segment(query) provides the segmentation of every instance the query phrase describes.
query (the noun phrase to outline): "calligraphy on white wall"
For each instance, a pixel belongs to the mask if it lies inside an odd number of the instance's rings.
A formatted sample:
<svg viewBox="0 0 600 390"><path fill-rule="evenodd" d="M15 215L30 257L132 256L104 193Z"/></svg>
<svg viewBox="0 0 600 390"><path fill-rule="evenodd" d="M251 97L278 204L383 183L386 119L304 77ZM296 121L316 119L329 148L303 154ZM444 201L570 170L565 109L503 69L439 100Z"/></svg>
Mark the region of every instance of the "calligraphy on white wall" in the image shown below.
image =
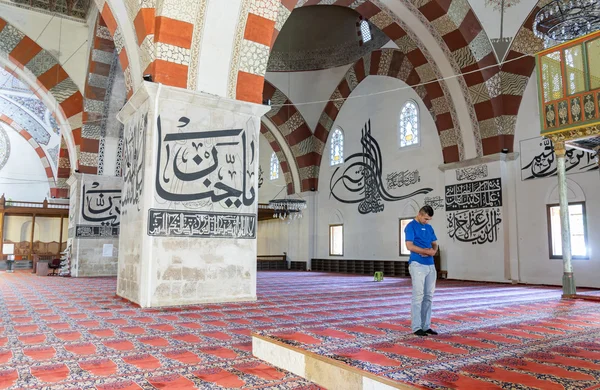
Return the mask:
<svg viewBox="0 0 600 390"><path fill-rule="evenodd" d="M446 186L445 206L447 213L447 230L450 238L463 242L469 242L473 244L483 244L497 242L501 222L502 190L500 177L492 179Z"/></svg>
<svg viewBox="0 0 600 390"><path fill-rule="evenodd" d="M393 172L387 175L386 179L387 183L387 189L391 190L409 186L420 182L420 176L418 170L411 171L406 169L405 171Z"/></svg>
<svg viewBox="0 0 600 390"><path fill-rule="evenodd" d="M90 185L84 184L82 190L81 216L84 223L76 225L76 236L84 238L93 238L117 236L119 235L121 205L121 189L102 188L98 182L94 182Z"/></svg>
<svg viewBox="0 0 600 390"><path fill-rule="evenodd" d="M351 155L346 158L343 166L336 166L330 180L330 196L343 203L350 204L358 203L358 210L360 214L378 213L384 210L384 202L394 202L410 198L414 196L431 192L432 188L422 188L406 194L398 196L390 194L385 187L383 175L383 158L379 144L371 132L371 121L369 120L362 129L361 138L362 151ZM404 186L418 179L418 171L404 176L398 176L398 180L393 180L394 186Z"/></svg>
<svg viewBox="0 0 600 390"><path fill-rule="evenodd" d="M134 120L129 123L124 132L125 143L124 154L124 194L122 202L123 210L123 214L126 214L130 205L140 211L140 201L143 189L144 179L146 132L148 124L148 112L141 114Z"/></svg>
<svg viewBox="0 0 600 390"><path fill-rule="evenodd" d="M546 138L540 137L520 141L520 154L521 176L522 181L557 176L557 161L552 141ZM567 148L565 158L565 166L567 174L572 174L586 172L598 169L597 163L595 162L596 154L583 151L571 148Z"/></svg>
<svg viewBox="0 0 600 390"><path fill-rule="evenodd" d="M457 181L472 181L488 177L488 170L487 165L483 164L485 165L473 166L475 167L460 168L456 170L456 177Z"/></svg>
<svg viewBox="0 0 600 390"><path fill-rule="evenodd" d="M224 238L251 239L256 237L256 215L244 214L211 213L205 212L185 212L151 209L149 212L149 218L148 235L153 236Z"/></svg>
<svg viewBox="0 0 600 390"><path fill-rule="evenodd" d="M424 205L428 205L432 207L435 210L440 209L444 207L444 200L443 198L439 196L434 196L436 197L425 197L424 201Z"/></svg>
<svg viewBox="0 0 600 390"><path fill-rule="evenodd" d="M194 131L192 121L186 117L179 118L177 129L165 129L160 115L157 124L158 143L156 181L156 192L158 203L168 205L168 210L150 209L147 234L161 236L214 237L225 238L254 238L256 226L253 206L256 201L258 155L256 136L252 130L253 122L249 121L246 129L241 128L218 130ZM182 206L186 210L179 210Z"/></svg>

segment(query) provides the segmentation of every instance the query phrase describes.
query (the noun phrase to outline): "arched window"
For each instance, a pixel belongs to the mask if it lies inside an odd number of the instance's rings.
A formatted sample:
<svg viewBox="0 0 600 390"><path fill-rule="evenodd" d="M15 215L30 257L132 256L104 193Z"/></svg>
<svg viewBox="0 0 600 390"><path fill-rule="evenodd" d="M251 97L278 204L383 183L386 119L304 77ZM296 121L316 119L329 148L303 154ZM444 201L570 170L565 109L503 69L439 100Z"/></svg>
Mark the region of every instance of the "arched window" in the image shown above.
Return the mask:
<svg viewBox="0 0 600 390"><path fill-rule="evenodd" d="M417 105L414 101L408 101L403 107L401 111L399 127L400 147L405 147L419 144L420 140L419 121L419 113Z"/></svg>
<svg viewBox="0 0 600 390"><path fill-rule="evenodd" d="M344 163L343 155L344 153L344 137L342 131L338 128L336 128L333 133L331 137L330 162L331 167L332 166Z"/></svg>
<svg viewBox="0 0 600 390"><path fill-rule="evenodd" d="M369 24L366 20L362 20L360 24L360 27L362 38L363 43L366 43L372 39Z"/></svg>
<svg viewBox="0 0 600 390"><path fill-rule="evenodd" d="M278 179L279 175L279 162L275 152L273 152L271 157L270 164L270 180L274 180Z"/></svg>

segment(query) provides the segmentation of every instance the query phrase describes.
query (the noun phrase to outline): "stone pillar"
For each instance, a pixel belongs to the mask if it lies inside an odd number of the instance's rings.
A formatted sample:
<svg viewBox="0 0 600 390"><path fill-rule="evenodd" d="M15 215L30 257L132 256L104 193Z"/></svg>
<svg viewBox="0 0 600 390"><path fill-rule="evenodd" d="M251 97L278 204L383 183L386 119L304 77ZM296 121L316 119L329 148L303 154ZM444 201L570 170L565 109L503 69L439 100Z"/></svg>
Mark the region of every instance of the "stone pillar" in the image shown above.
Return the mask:
<svg viewBox="0 0 600 390"><path fill-rule="evenodd" d="M563 297L571 297L576 294L575 280L573 274L570 233L568 202L568 189L566 181L565 156L566 150L564 142L554 142L554 149L557 159L557 173L559 184L559 199L561 227L563 265Z"/></svg>
<svg viewBox="0 0 600 390"><path fill-rule="evenodd" d="M69 235L68 241L71 246L71 276L76 277L105 276L113 276L117 275L120 224L121 192L124 180L120 177L103 176L74 173L67 182L70 186Z"/></svg>
<svg viewBox="0 0 600 390"><path fill-rule="evenodd" d="M117 294L144 307L256 300L256 252L258 164L260 117L268 111L268 107L153 83L145 82L120 112L119 119L125 125L124 186Z"/></svg>
<svg viewBox="0 0 600 390"><path fill-rule="evenodd" d="M596 162L598 166L599 170L599 174L600 172L600 146L595 148L596 158Z"/></svg>

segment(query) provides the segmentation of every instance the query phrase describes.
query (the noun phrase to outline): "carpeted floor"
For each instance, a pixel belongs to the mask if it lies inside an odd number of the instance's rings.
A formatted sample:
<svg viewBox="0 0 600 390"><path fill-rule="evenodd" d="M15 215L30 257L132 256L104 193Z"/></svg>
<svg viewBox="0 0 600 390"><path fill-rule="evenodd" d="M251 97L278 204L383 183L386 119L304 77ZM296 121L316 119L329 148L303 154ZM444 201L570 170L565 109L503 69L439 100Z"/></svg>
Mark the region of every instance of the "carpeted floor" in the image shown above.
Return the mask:
<svg viewBox="0 0 600 390"><path fill-rule="evenodd" d="M323 354L335 353L336 358L365 369L376 370L392 378L438 388L453 387L480 389L501 387L521 389L549 383L562 385L566 388L584 388L600 379L600 345L594 341L600 337L600 304L578 301L559 301L561 289L447 281L439 281L434 302L434 324L446 334L442 338L422 340L410 335L408 328L410 279L388 278L377 284L372 277L304 272L263 272L258 275L259 302L158 309L140 309L114 296L116 278L81 279L37 276L21 271L13 274L0 273L0 314L2 319L0 341L0 388L105 389L185 389L189 388L314 389L319 388L292 374L278 370L252 357L250 332L260 331L285 337L293 343L298 334L320 340ZM526 382L524 375L542 382ZM470 366L458 370L459 361ZM503 380L508 372L511 380Z"/></svg>

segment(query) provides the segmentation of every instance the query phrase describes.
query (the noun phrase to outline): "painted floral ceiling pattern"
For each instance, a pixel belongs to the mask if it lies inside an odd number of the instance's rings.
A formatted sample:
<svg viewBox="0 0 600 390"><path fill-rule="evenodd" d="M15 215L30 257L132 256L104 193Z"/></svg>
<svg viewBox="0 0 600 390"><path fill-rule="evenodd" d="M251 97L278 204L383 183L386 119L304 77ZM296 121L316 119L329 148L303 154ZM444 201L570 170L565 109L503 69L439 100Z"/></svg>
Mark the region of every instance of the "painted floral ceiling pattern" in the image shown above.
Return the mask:
<svg viewBox="0 0 600 390"><path fill-rule="evenodd" d="M5 166L7 162L10 155L10 141L6 132L2 126L0 126L0 171Z"/></svg>
<svg viewBox="0 0 600 390"><path fill-rule="evenodd" d="M16 5L51 12L56 12L63 15L85 20L90 6L90 0L9 0Z"/></svg>

